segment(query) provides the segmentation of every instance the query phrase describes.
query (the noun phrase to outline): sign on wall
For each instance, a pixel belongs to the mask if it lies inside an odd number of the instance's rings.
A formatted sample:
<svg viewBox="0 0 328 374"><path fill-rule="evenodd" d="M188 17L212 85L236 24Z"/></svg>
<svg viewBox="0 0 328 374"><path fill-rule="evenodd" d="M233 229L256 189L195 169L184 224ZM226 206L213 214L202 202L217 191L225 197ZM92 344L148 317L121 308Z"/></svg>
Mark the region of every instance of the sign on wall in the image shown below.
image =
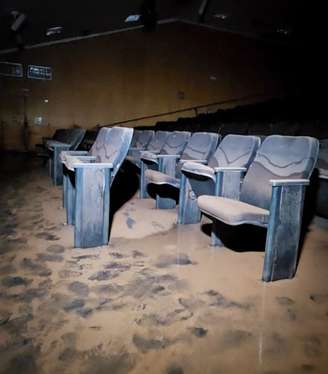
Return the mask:
<svg viewBox="0 0 328 374"><path fill-rule="evenodd" d="M5 62L0 62L0 75L4 76L13 77L23 77L23 68L22 64L17 63Z"/></svg>
<svg viewBox="0 0 328 374"><path fill-rule="evenodd" d="M28 65L27 76L28 78L32 79L51 80L52 80L52 68L50 67L41 66L33 65Z"/></svg>

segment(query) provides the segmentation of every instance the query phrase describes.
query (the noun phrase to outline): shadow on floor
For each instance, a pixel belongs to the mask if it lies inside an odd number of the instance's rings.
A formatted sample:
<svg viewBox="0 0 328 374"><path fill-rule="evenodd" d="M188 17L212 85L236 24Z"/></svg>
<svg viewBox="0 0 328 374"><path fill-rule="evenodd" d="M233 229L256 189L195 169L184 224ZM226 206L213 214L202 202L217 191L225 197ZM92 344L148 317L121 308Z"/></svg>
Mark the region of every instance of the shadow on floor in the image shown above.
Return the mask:
<svg viewBox="0 0 328 374"><path fill-rule="evenodd" d="M218 230L220 233L220 238L226 247L237 252L246 252L250 251L255 252L259 252L264 251L265 247L266 233L266 229L261 227L250 225L230 226L222 222L218 222ZM201 226L202 231L207 235L208 235L210 240L212 225L211 223L206 223Z"/></svg>

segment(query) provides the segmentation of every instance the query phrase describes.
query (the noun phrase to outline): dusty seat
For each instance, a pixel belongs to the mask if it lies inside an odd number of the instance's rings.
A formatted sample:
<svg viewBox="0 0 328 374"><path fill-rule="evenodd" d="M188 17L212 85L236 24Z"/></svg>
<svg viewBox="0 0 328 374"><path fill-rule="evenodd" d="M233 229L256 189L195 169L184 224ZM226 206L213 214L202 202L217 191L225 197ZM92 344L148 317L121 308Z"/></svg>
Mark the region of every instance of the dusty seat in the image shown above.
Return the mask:
<svg viewBox="0 0 328 374"><path fill-rule="evenodd" d="M254 158L261 142L259 137L254 136L238 135L230 134L223 138L216 151L210 159L207 165L203 165L193 162L187 162L183 164L181 171L183 175L181 182L184 190L184 195L180 194L179 223L184 224L200 222L200 212L197 205L196 197L206 194L209 195L219 195L232 198L238 198L240 189L234 182L236 179L240 183L240 178L245 172ZM227 169L231 170L229 174L225 174L221 171ZM232 181L223 183L224 176Z"/></svg>
<svg viewBox="0 0 328 374"><path fill-rule="evenodd" d="M214 133L196 132L190 138L181 156L173 157L171 159L167 159L166 170L162 169L157 171L148 169L146 172L146 178L148 185L154 185L159 186L168 185L177 189L180 189L181 168L185 162L192 160L202 163L207 163L208 158L213 154L217 146L219 135ZM174 207L176 203L174 199L167 197L162 197L160 192L157 188L156 199L156 208L169 208Z"/></svg>
<svg viewBox="0 0 328 374"><path fill-rule="evenodd" d="M130 147L127 159L135 165L140 168L140 162L141 154L143 151L147 151L154 154L159 154L164 145L169 133L168 131L156 131L154 135L150 141L145 148L135 147Z"/></svg>
<svg viewBox="0 0 328 374"><path fill-rule="evenodd" d="M63 171L62 164L60 160L60 152L67 150L74 150L78 147L82 140L85 134L86 129L67 129L63 134L60 140L56 139L46 140L46 146L50 153L49 166L50 170L50 174L55 185L61 185L63 182Z"/></svg>
<svg viewBox="0 0 328 374"><path fill-rule="evenodd" d="M328 218L328 139L321 139L320 142L320 146L319 155L318 159L317 166L319 173L319 182L317 194L316 209L317 214L324 217Z"/></svg>
<svg viewBox="0 0 328 374"><path fill-rule="evenodd" d="M144 150L154 137L154 131L152 130L134 130L132 141L129 149L129 153L134 150Z"/></svg>
<svg viewBox="0 0 328 374"><path fill-rule="evenodd" d="M61 161L66 167L64 175L64 205L67 211L67 223L75 225L74 238L74 247L93 247L108 244L109 236L110 187L123 161L127 154L131 141L133 132L133 128L114 127L112 128L102 128L99 132L95 142L89 152L78 151L72 152L62 152L61 157Z"/></svg>
<svg viewBox="0 0 328 374"><path fill-rule="evenodd" d="M261 226L266 226L268 222L269 216L269 210L254 206L241 201L227 198L214 196L203 195L198 198L198 205L202 212L208 215L212 216L221 221L230 225L238 225L247 223L250 224L257 224Z"/></svg>
<svg viewBox="0 0 328 374"><path fill-rule="evenodd" d="M239 201L226 198L211 196L199 196L198 201L200 210L213 219L212 240L212 245L222 245L219 235L217 222L222 221L231 225L237 225L245 223L267 227L267 236L263 274L261 279L269 281L294 277L298 255L298 249L302 218L302 213L305 188L308 183L317 160L319 148L319 143L317 139L308 137L297 137L273 135L266 138L261 146L244 179L241 189ZM237 181L238 187L241 183Z"/></svg>
<svg viewBox="0 0 328 374"><path fill-rule="evenodd" d="M174 131L168 135L163 146L160 151L145 151L141 153L140 162L140 184L139 188L140 192L140 198L145 198L149 196L146 189L147 183L145 172L148 169L152 169L156 170L163 171L167 170L168 166L172 164L170 160L180 157L190 137L190 132L180 131Z"/></svg>

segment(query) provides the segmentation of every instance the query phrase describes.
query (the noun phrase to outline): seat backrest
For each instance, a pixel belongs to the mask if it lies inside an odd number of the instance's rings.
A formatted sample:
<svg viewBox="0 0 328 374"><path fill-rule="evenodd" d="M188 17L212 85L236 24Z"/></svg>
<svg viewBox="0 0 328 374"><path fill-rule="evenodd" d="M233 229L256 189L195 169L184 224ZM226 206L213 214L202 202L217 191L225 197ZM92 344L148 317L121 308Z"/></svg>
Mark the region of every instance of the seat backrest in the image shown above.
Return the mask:
<svg viewBox="0 0 328 374"><path fill-rule="evenodd" d="M130 146L132 147L136 147L136 144L141 133L141 130L134 130L133 136Z"/></svg>
<svg viewBox="0 0 328 374"><path fill-rule="evenodd" d="M197 132L192 134L181 156L181 160L207 160L214 152L217 146L219 138L219 134L204 132Z"/></svg>
<svg viewBox="0 0 328 374"><path fill-rule="evenodd" d="M96 162L109 163L113 163L112 181L125 158L128 152L131 142L133 134L133 128L120 127L104 128L101 128L99 132L95 142L90 151L91 155L96 157Z"/></svg>
<svg viewBox="0 0 328 374"><path fill-rule="evenodd" d="M174 154L181 155L190 137L190 132L179 131L175 131L169 134L161 151L161 154Z"/></svg>
<svg viewBox="0 0 328 374"><path fill-rule="evenodd" d="M309 179L316 163L318 157L319 147L319 140L309 137L297 137L289 136L273 135L266 138L263 142L244 179L241 190L240 200L265 209L270 209L272 187L270 183L270 179L297 179L301 178Z"/></svg>
<svg viewBox="0 0 328 374"><path fill-rule="evenodd" d="M148 144L146 148L148 151L155 152L155 153L160 152L164 145L167 138L170 133L171 132L165 131L164 131L158 130L160 131L156 131L154 136L150 142Z"/></svg>
<svg viewBox="0 0 328 374"><path fill-rule="evenodd" d="M63 141L65 139L66 133L69 130L67 129L57 129L54 134L52 138L54 140L59 141Z"/></svg>
<svg viewBox="0 0 328 374"><path fill-rule="evenodd" d="M328 170L328 139L324 139L320 140L319 157L318 155L317 167L319 168Z"/></svg>
<svg viewBox="0 0 328 374"><path fill-rule="evenodd" d="M66 129L62 132L61 133L58 139L55 140L65 143L70 144L70 150L74 150L78 147L82 140L84 136L86 131L85 129L75 128L69 128L71 129Z"/></svg>
<svg viewBox="0 0 328 374"><path fill-rule="evenodd" d="M71 146L70 149L75 151L82 141L85 135L86 131L85 129L80 129L76 128L71 130L69 136Z"/></svg>
<svg viewBox="0 0 328 374"><path fill-rule="evenodd" d="M89 151L95 141L97 136L97 132L93 130L87 130L82 141L79 146L80 151L81 150L85 150Z"/></svg>
<svg viewBox="0 0 328 374"><path fill-rule="evenodd" d="M248 168L253 160L260 145L261 141L259 137L255 136L229 134L223 138L214 154L210 159L208 163L209 167L244 167Z"/></svg>
<svg viewBox="0 0 328 374"><path fill-rule="evenodd" d="M142 149L145 149L154 136L154 131L152 130L136 130L140 133L139 134L133 146L134 147Z"/></svg>

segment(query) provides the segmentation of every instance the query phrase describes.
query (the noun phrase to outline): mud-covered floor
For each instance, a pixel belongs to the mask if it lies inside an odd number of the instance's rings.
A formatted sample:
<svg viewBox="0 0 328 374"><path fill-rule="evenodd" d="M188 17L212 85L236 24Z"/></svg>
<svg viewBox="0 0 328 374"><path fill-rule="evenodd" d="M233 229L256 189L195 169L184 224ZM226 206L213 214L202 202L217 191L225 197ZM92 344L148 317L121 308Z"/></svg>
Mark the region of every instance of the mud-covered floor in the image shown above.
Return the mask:
<svg viewBox="0 0 328 374"><path fill-rule="evenodd" d="M107 373L165 373L170 374L193 373L328 373L328 223L317 217L307 232L296 277L292 280L264 284L260 281L264 252L249 250L253 234L243 237L239 231L233 235L244 238L245 246L238 251L225 249L215 250L209 246L208 231L199 225L176 227L176 210L160 211L154 209L154 200L130 199L114 216L111 244L106 247L83 250L73 248L73 229L65 224L65 212L62 207L61 188L52 186L46 170L38 160L11 155L2 158L0 169L0 373Z"/></svg>

